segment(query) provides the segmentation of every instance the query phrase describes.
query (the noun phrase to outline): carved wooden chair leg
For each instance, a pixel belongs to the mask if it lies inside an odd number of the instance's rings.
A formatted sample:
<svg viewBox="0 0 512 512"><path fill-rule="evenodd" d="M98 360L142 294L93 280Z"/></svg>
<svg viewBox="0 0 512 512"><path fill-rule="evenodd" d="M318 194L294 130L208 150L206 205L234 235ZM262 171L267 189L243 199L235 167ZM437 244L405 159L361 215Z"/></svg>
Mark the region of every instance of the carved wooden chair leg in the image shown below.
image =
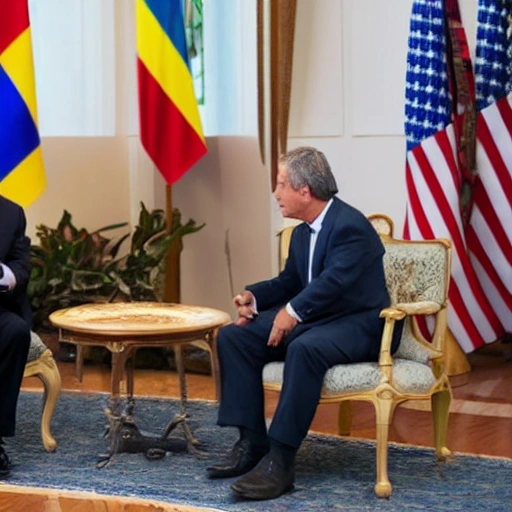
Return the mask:
<svg viewBox="0 0 512 512"><path fill-rule="evenodd" d="M51 452L56 451L57 443L51 432L51 421L55 407L61 391L61 378L58 368L50 350L48 349L43 353L39 359L27 365L25 376L34 376L38 378L42 381L44 388L43 406L41 422L41 433L43 445L46 451Z"/></svg>
<svg viewBox="0 0 512 512"><path fill-rule="evenodd" d="M387 498L391 495L392 489L388 474L388 447L389 427L391 423L395 406L391 399L379 399L375 402L376 422L376 448L377 452L376 459L376 468L377 474L376 483L374 489L377 496L381 498Z"/></svg>
<svg viewBox="0 0 512 512"><path fill-rule="evenodd" d="M446 389L432 395L431 400L434 437L434 443L438 460L443 461L447 459L451 455L451 451L446 447L446 436L448 427L449 411L451 400L451 394L449 389Z"/></svg>
<svg viewBox="0 0 512 512"><path fill-rule="evenodd" d="M338 412L338 434L342 436L349 436L351 432L352 416L352 410L351 403L349 400L340 402Z"/></svg>

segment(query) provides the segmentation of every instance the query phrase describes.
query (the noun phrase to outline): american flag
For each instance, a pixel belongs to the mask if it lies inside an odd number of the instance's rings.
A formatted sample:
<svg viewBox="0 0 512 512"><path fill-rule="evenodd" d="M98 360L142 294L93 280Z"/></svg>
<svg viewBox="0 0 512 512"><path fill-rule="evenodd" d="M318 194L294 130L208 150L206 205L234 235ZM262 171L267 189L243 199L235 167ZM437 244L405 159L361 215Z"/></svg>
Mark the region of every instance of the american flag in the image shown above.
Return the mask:
<svg viewBox="0 0 512 512"><path fill-rule="evenodd" d="M500 339L506 332L512 332L512 39L510 24L512 19L512 0L479 0L478 7L476 54L474 79L469 56L464 71L467 88L463 91L457 89L461 76L449 71L453 55L447 11L458 12L457 0L414 0L410 28L406 83L405 130L407 141L406 179L407 203L404 238L417 240L444 237L452 241L452 276L449 294L450 305L448 319L450 331L465 352L470 352L483 345ZM476 109L474 167L461 147L470 143L470 132L462 132L472 108ZM464 47L465 39L460 17L451 21L457 28L459 42Z"/></svg>

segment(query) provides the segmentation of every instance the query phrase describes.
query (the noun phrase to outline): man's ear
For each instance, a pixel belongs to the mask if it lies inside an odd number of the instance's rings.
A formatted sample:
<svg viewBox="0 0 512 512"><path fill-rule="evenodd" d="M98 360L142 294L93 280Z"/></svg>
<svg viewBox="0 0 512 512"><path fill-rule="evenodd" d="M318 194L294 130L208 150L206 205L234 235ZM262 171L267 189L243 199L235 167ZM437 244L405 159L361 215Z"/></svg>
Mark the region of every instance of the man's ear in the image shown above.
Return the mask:
<svg viewBox="0 0 512 512"><path fill-rule="evenodd" d="M300 188L300 193L303 198L307 199L307 198L311 197L311 191L309 186L305 185Z"/></svg>

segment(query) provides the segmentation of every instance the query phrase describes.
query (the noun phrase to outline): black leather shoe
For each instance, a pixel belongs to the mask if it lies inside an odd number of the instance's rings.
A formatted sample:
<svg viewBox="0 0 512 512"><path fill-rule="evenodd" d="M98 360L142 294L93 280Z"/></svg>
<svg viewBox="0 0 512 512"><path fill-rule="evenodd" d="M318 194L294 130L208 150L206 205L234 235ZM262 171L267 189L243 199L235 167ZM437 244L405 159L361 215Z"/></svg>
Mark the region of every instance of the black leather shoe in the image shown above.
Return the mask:
<svg viewBox="0 0 512 512"><path fill-rule="evenodd" d="M0 476L4 476L9 473L10 465L10 461L8 456L0 443Z"/></svg>
<svg viewBox="0 0 512 512"><path fill-rule="evenodd" d="M231 489L240 497L255 500L264 500L276 498L293 488L294 480L294 465L287 469L276 459L269 454L266 454L253 470L243 476L231 485Z"/></svg>
<svg viewBox="0 0 512 512"><path fill-rule="evenodd" d="M207 468L208 477L212 479L215 478L228 478L242 475L253 469L262 458L268 451L267 447L254 446L246 439L238 440L227 455L217 463Z"/></svg>

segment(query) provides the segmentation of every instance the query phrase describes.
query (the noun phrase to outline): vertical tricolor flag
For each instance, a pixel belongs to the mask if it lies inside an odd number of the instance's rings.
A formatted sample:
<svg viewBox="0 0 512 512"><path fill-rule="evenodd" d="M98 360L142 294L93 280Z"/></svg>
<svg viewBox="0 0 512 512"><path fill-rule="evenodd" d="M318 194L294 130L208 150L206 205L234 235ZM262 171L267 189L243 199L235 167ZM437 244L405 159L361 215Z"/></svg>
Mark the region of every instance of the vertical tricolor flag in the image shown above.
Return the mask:
<svg viewBox="0 0 512 512"><path fill-rule="evenodd" d="M28 0L0 0L0 193L23 206L27 206L37 198L45 189L46 183L37 120L37 111L34 72L28 4Z"/></svg>
<svg viewBox="0 0 512 512"><path fill-rule="evenodd" d="M512 14L512 0L479 0L478 9L475 79L456 0L414 0L411 21L407 67L406 108L407 163L406 167L407 207L404 236L411 239L450 238L453 247L452 276L450 291L449 328L464 351L468 352L502 337L505 332L512 332L512 39L507 32Z"/></svg>
<svg viewBox="0 0 512 512"><path fill-rule="evenodd" d="M141 143L168 184L176 182L207 151L189 67L182 4L182 0L136 0L136 10L140 131Z"/></svg>

